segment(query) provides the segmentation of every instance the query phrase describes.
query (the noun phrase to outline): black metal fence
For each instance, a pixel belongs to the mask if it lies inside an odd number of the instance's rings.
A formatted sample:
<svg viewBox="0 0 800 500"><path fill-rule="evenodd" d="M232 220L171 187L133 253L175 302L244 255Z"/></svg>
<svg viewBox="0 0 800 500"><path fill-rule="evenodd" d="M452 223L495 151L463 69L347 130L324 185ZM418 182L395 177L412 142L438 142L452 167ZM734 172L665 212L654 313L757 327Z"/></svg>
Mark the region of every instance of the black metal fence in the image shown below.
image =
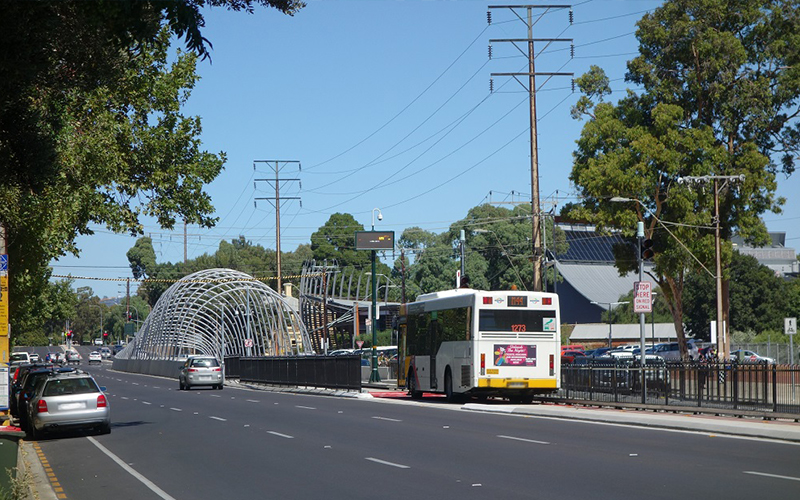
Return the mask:
<svg viewBox="0 0 800 500"><path fill-rule="evenodd" d="M748 410L789 414L800 414L800 365L752 364L734 363L667 363L648 360L643 370L637 361L625 360L609 361L594 361L590 358L579 364L566 364L561 366L562 380L560 396L569 399L605 402L725 409L744 411ZM645 382L643 392L642 371Z"/></svg>
<svg viewBox="0 0 800 500"><path fill-rule="evenodd" d="M296 386L306 386L354 390L361 391L361 356L309 356L307 357L225 357L225 376L232 378L239 378L241 382L251 382L275 385Z"/></svg>

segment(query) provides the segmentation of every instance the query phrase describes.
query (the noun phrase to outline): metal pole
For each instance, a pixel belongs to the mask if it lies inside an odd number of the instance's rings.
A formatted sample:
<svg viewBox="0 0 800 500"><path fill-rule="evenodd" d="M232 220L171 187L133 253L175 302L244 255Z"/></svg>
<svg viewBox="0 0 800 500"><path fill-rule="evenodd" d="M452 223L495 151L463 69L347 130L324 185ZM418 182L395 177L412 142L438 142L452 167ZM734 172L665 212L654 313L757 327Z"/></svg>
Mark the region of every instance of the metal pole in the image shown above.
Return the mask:
<svg viewBox="0 0 800 500"><path fill-rule="evenodd" d="M371 300L372 320L371 324L372 332L372 369L369 382L380 382L381 380L378 372L377 359L377 351L376 347L377 337L377 311L376 268L376 251L371 249L371 266L372 272L371 277L372 289Z"/></svg>
<svg viewBox="0 0 800 500"><path fill-rule="evenodd" d="M460 232L460 257L461 259L460 266L462 280L465 275L465 231L462 229ZM458 286L460 287L461 285L459 282Z"/></svg>
<svg viewBox="0 0 800 500"><path fill-rule="evenodd" d="M646 388L645 369L646 362L645 341L645 313L640 311L640 371L642 395L642 404L646 404L646 396L647 392ZM638 262L639 279L640 287L643 280L643 261L641 251L642 243L642 239L644 236L644 222L640 221L637 224L637 229L638 251L637 250ZM636 303L636 299L634 296L634 304Z"/></svg>

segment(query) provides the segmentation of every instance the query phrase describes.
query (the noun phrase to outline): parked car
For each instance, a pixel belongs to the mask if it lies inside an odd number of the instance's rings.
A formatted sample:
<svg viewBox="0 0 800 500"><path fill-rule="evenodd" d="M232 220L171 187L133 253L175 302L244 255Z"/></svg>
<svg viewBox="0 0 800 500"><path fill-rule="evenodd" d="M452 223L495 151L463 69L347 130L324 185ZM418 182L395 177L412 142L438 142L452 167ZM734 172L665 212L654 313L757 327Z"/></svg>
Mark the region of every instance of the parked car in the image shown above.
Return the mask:
<svg viewBox="0 0 800 500"><path fill-rule="evenodd" d="M731 352L731 359L734 359L741 363L754 363L775 364L775 360L773 358L762 356L752 351L740 349Z"/></svg>
<svg viewBox="0 0 800 500"><path fill-rule="evenodd" d="M91 375L78 369L70 372L54 372L37 384L28 403L28 424L30 433L34 439L39 439L44 433L57 430L80 428L93 428L103 435L111 432L110 404L107 397Z"/></svg>
<svg viewBox="0 0 800 500"><path fill-rule="evenodd" d="M590 354L588 351L586 352L587 356L595 357L600 357L607 356L607 354L611 349L612 348L604 347L593 349Z"/></svg>
<svg viewBox="0 0 800 500"><path fill-rule="evenodd" d="M102 356L100 352L98 351L93 351L89 353L88 358L88 362L90 365L94 363L101 364L102 360Z"/></svg>
<svg viewBox="0 0 800 500"><path fill-rule="evenodd" d="M17 351L10 354L9 363L10 366L16 366L22 364L30 363L31 362L29 353L22 351Z"/></svg>
<svg viewBox="0 0 800 500"><path fill-rule="evenodd" d="M34 352L35 353L29 353L30 361L31 363L35 363L40 361L40 356L39 354Z"/></svg>
<svg viewBox="0 0 800 500"><path fill-rule="evenodd" d="M565 350L567 351L562 351L561 356L561 364L567 364L572 363L576 357L584 357L587 355L583 351L573 350Z"/></svg>
<svg viewBox="0 0 800 500"><path fill-rule="evenodd" d="M669 343L662 343L655 346L654 345L653 354L660 356L666 361L670 362L681 361L680 351L678 342L671 342ZM690 360L697 360L699 357L699 349L692 339L686 343Z"/></svg>
<svg viewBox="0 0 800 500"><path fill-rule="evenodd" d="M210 386L219 390L223 389L223 374L218 360L212 356L190 356L180 368L179 381L179 390L188 390L195 386Z"/></svg>
<svg viewBox="0 0 800 500"><path fill-rule="evenodd" d="M57 367L53 365L48 365L44 366L38 366L26 372L19 383L20 387L10 400L10 406L15 406L15 413L11 414L18 418L20 423L19 427L23 429L28 429L28 403L35 392L36 384L57 371L62 372L74 371L72 368Z"/></svg>

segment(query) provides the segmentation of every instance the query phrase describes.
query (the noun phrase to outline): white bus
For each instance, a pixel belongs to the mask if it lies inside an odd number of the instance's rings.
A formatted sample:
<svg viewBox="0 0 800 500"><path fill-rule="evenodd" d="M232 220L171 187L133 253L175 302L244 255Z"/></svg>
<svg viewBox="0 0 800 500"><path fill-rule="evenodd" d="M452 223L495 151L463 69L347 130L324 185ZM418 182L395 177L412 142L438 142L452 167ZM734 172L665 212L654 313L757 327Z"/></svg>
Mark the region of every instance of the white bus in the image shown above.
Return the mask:
<svg viewBox="0 0 800 500"><path fill-rule="evenodd" d="M558 390L560 378L560 319L558 295L550 293L510 291L485 291L470 289L455 289L418 296L416 302L401 305L398 386L407 388L413 398L420 398L423 392L444 393L449 400L476 397L502 396L514 402L530 402L535 395L552 393Z"/></svg>

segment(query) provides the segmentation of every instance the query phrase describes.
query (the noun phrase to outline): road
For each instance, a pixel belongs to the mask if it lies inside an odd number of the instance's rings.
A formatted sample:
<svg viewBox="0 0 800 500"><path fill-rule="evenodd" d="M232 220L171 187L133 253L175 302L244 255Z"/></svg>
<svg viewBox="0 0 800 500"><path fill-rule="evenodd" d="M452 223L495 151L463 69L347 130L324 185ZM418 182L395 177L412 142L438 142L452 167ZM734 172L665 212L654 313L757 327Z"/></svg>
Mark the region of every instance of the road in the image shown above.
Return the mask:
<svg viewBox="0 0 800 500"><path fill-rule="evenodd" d="M111 371L109 362L87 368L107 390L112 404L112 434L104 436L68 435L48 437L38 443L68 499L129 499L312 498L383 499L434 498L674 498L679 497L796 499L800 494L800 447L796 444L708 436L702 434L462 411L439 400L420 402L340 398L238 389L177 391L177 381Z"/></svg>

